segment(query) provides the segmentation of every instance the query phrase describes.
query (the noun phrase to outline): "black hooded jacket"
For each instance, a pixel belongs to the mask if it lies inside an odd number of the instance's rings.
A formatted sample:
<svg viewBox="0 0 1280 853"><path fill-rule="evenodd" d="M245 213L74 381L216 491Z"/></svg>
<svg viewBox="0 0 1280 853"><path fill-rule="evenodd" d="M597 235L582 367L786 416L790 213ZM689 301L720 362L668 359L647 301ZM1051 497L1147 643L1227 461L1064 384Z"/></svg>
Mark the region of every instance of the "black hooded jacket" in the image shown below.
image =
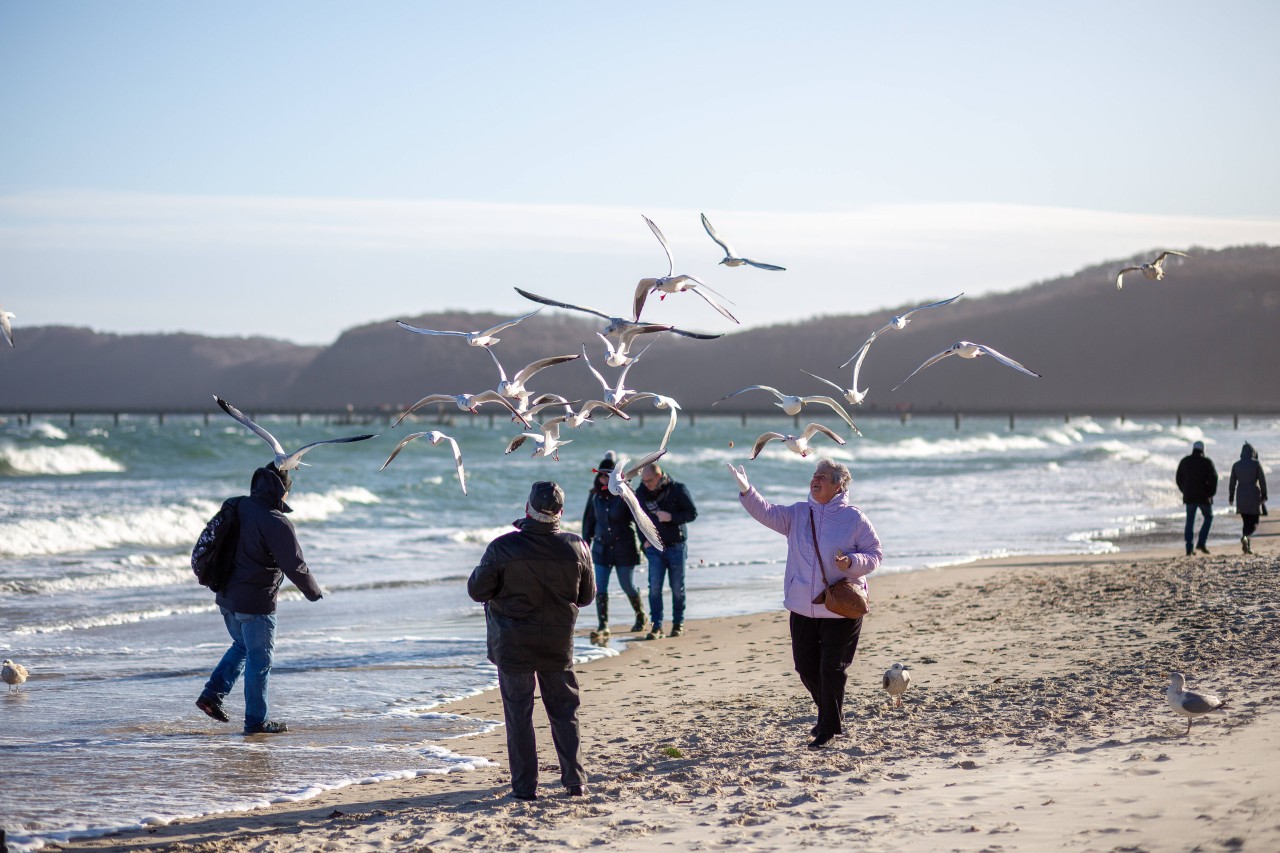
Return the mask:
<svg viewBox="0 0 1280 853"><path fill-rule="evenodd" d="M238 502L239 532L233 570L227 585L216 595L218 605L234 612L253 614L270 614L275 612L278 591L285 577L294 583L308 600L315 601L322 597L321 589L305 562L292 524L284 515L292 509L284 502L285 486L272 468L264 466L253 473L250 496Z"/></svg>
<svg viewBox="0 0 1280 853"><path fill-rule="evenodd" d="M1218 475L1215 467L1203 450L1193 449L1192 453L1181 460L1176 473L1176 483L1183 495L1183 504L1210 504L1218 486Z"/></svg>
<svg viewBox="0 0 1280 853"><path fill-rule="evenodd" d="M592 558L595 563L605 566L637 566L640 560L635 520L629 507L622 498L614 495L605 488L594 488L588 499L584 513L582 525L582 536L591 547Z"/></svg>
<svg viewBox="0 0 1280 853"><path fill-rule="evenodd" d="M468 593L473 600L486 604L488 659L501 670L516 673L572 669L573 634L579 609L596 598L592 561L583 540L575 534L559 531L558 522L540 522L526 517L514 523L518 529L493 539L468 581Z"/></svg>
<svg viewBox="0 0 1280 853"><path fill-rule="evenodd" d="M1233 464L1229 479L1228 502L1235 504L1239 513L1254 515L1260 514L1262 504L1268 500L1267 488L1265 475L1252 445L1245 443L1242 448L1240 460Z"/></svg>

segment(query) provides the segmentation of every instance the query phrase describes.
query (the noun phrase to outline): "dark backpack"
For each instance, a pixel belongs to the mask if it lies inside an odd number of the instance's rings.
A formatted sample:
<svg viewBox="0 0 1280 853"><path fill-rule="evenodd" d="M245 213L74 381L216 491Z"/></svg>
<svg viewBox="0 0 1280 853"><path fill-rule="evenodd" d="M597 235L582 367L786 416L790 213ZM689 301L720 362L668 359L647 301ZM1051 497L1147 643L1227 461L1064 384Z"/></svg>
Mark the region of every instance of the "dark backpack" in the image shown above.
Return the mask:
<svg viewBox="0 0 1280 853"><path fill-rule="evenodd" d="M233 568L239 529L238 504L243 497L234 497L225 501L217 513L209 520L193 548L191 559L191 567L199 583L215 592L219 591L226 585Z"/></svg>

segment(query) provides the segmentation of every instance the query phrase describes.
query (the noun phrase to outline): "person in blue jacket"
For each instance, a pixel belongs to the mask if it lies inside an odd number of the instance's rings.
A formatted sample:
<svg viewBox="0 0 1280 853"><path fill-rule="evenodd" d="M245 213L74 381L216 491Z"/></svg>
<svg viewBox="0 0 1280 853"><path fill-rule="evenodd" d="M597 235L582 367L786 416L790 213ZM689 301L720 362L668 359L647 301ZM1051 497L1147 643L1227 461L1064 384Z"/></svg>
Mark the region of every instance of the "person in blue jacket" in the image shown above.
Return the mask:
<svg viewBox="0 0 1280 853"><path fill-rule="evenodd" d="M611 573L616 571L620 586L634 610L635 618L631 632L646 632L648 625L641 598L633 582L634 571L639 562L638 536L634 518L623 500L608 490L609 473L616 467L616 456L611 449L596 468L596 474L583 515L582 538L590 545L595 576L598 625L591 639L598 640L609 637L608 616L608 586Z"/></svg>

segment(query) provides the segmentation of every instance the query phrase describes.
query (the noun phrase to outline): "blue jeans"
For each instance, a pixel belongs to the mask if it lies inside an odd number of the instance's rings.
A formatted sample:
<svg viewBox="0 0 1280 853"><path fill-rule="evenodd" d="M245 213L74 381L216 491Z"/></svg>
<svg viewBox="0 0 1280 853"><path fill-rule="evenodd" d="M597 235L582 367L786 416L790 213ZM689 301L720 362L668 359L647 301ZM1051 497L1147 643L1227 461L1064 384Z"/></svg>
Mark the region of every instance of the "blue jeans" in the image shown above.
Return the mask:
<svg viewBox="0 0 1280 853"><path fill-rule="evenodd" d="M607 595L611 570L616 570L619 583L624 593L630 598L637 594L633 581L633 573L636 566L618 566L614 567L594 562L594 572L596 581L597 593Z"/></svg>
<svg viewBox="0 0 1280 853"><path fill-rule="evenodd" d="M221 702L230 691L243 672L245 699L245 730L251 729L268 720L268 680L273 661L276 618L274 614L254 614L236 613L220 607L225 624L233 642L213 671L202 693Z"/></svg>
<svg viewBox="0 0 1280 853"><path fill-rule="evenodd" d="M1211 503L1204 503L1194 504L1189 502L1186 506L1186 523L1184 535L1187 550L1191 550L1193 541L1194 525L1197 509L1204 517L1197 542L1197 547L1206 547L1208 534L1212 524L1213 516Z"/></svg>
<svg viewBox="0 0 1280 853"><path fill-rule="evenodd" d="M663 619L663 589L664 579L669 573L672 596L672 624L683 624L685 607L685 566L687 547L685 541L669 545L660 551L647 544L644 549L648 562L649 600L652 620L656 630L661 626Z"/></svg>

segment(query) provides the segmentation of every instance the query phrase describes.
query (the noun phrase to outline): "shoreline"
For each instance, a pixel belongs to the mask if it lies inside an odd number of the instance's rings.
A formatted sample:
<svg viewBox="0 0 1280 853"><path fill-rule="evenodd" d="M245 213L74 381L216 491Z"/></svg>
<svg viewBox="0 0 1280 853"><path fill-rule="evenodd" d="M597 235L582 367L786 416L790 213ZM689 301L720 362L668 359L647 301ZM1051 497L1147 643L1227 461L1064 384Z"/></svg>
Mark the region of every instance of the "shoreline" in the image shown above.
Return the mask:
<svg viewBox="0 0 1280 853"><path fill-rule="evenodd" d="M1280 783L1267 780L1264 768L1280 756L1277 690L1264 676L1276 664L1280 522L1263 517L1252 557L1224 551L1187 558L1175 548L1087 555L1023 556L870 577L873 607L850 676L846 712L852 734L817 752L805 750L812 705L791 669L785 610L688 622L685 638L629 642L622 653L576 666L583 690L581 717L589 796L572 800L560 795L544 714L535 712L543 771L540 801L525 804L507 797L505 737L501 727L447 744L451 750L495 762L473 770L347 786L308 799L48 845L50 850L270 851L415 848L441 850L606 843L619 849L646 849L663 842L699 849L728 841L771 849L783 838L830 847L850 833L882 850L977 849L998 842L1005 849L1112 849L1118 844L1184 845L1241 838L1280 848ZM1190 685L1228 696L1234 709L1196 722L1189 738L1163 698L1168 671L1176 665L1186 671ZM915 679L901 712L888 709L878 678L892 660L909 662ZM493 690L433 708L433 712L501 720L501 699ZM1255 816L1234 827L1239 808Z"/></svg>

